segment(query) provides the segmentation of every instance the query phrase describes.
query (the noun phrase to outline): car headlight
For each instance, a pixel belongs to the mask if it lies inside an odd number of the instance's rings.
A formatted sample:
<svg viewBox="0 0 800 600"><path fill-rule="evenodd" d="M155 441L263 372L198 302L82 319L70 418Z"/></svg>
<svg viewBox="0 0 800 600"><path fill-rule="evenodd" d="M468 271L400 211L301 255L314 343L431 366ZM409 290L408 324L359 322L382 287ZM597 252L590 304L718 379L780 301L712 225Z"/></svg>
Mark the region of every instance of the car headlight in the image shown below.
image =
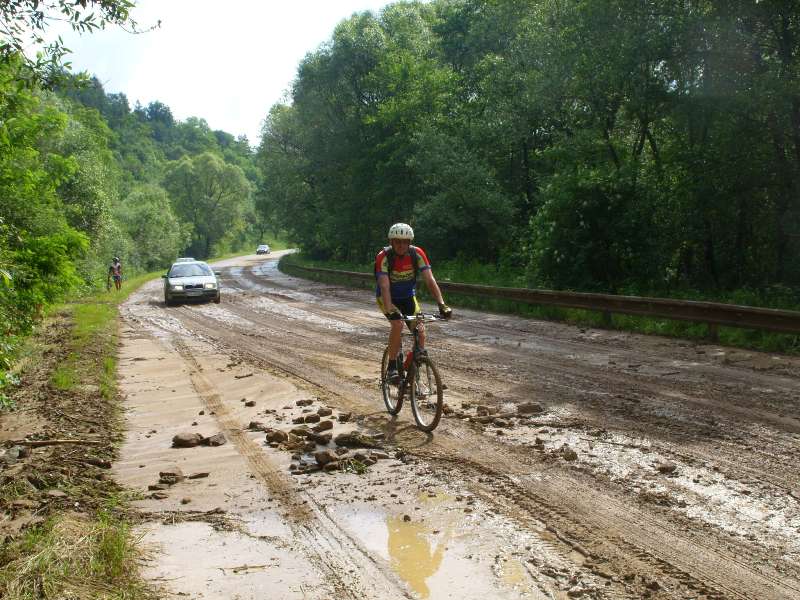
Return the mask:
<svg viewBox="0 0 800 600"><path fill-rule="evenodd" d="M205 289L215 289L216 285L217 284L211 283L205 283L204 285Z"/></svg>
<svg viewBox="0 0 800 600"><path fill-rule="evenodd" d="M172 288L175 291L183 291L183 285L173 285Z"/></svg>

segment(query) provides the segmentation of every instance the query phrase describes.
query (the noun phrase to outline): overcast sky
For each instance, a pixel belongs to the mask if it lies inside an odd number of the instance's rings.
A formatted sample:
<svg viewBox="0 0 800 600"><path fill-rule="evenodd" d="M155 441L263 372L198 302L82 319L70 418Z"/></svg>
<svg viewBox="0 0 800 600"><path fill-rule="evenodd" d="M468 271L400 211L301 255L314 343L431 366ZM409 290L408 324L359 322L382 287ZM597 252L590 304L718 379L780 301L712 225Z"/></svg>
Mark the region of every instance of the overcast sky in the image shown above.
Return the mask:
<svg viewBox="0 0 800 600"><path fill-rule="evenodd" d="M221 129L235 135L246 134L253 145L257 144L261 123L271 106L281 100L295 75L300 59L330 38L337 23L357 12L368 10L379 12L390 0L283 0L269 1L227 0L223 2L208 0L139 0L132 14L142 29L161 20L161 27L150 33L131 35L114 28L80 36L62 31L65 44L74 52L66 59L72 62L74 71L86 70L98 77L107 92L124 92L132 107L137 100L144 104L158 100L168 105L177 119L195 116L206 119L212 129Z"/></svg>

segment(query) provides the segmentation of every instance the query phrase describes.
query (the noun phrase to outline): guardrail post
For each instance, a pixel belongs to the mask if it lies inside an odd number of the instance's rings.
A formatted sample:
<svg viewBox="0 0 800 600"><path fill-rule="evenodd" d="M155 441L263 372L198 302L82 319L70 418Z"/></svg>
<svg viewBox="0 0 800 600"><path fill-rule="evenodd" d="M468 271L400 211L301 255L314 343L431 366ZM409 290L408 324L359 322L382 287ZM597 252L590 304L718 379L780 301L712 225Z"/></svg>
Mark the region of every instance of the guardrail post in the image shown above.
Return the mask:
<svg viewBox="0 0 800 600"><path fill-rule="evenodd" d="M719 337L718 326L716 323L707 323L707 327L708 329L706 338L715 343L719 341Z"/></svg>

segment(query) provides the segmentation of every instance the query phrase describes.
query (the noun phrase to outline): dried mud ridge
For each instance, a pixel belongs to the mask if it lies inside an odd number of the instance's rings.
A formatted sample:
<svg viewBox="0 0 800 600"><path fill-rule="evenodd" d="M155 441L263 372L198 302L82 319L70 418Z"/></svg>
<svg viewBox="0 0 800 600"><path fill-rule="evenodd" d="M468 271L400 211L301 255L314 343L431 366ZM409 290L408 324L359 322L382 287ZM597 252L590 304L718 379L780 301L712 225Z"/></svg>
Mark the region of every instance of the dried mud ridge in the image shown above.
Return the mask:
<svg viewBox="0 0 800 600"><path fill-rule="evenodd" d="M314 430L315 417L341 427L340 415L350 413L349 425L380 444L391 461L400 456L409 469L422 469L432 480L463 489L476 502L464 508L502 517L522 531L536 533L552 555L572 562L570 576L552 571L550 579L575 596L614 598L800 598L800 514L797 497L800 486L800 360L691 343L462 311L450 326L432 332L430 346L448 385L446 418L434 436L425 436L413 427L405 410L398 421L383 413L375 374L386 331L364 292L290 278L266 264L224 269L225 296L220 307L184 306L167 310L158 304L156 288L145 290L128 312L133 327L194 338L229 356L232 364L290 379L319 404L265 413L250 427L264 430L267 446L242 442L249 424L230 420L195 363L195 385L217 410L221 429L241 450L270 489L282 493L298 524L312 520L319 508L305 496L309 480L343 472L332 430ZM517 554L533 579L548 578L548 557L520 549ZM272 452L294 454L290 472L280 474L266 458ZM350 467L370 466L368 449ZM571 581L594 582L576 591ZM186 362L195 360L184 345Z"/></svg>

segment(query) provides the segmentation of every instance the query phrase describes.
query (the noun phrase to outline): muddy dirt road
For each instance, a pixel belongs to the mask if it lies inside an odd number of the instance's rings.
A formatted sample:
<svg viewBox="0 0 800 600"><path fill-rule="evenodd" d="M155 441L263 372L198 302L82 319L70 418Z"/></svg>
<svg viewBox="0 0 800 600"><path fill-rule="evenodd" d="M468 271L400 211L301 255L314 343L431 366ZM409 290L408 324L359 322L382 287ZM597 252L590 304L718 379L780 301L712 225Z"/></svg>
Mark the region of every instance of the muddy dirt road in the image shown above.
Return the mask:
<svg viewBox="0 0 800 600"><path fill-rule="evenodd" d="M378 387L378 364L388 330L369 293L287 277L276 269L276 258L251 256L219 263L224 285L222 303L165 308L160 280L144 286L123 308L124 322L120 373L130 431L115 473L120 481L142 491L143 534L153 553L146 573L168 593L200 598L721 598L782 599L800 597L800 360L694 343L457 310L453 322L429 328L429 348L444 375L449 412L433 436L418 432L406 407L395 420L385 413ZM224 436L225 444L172 449L173 436L180 433ZM374 448L344 448L328 438L357 431ZM313 454L324 449L337 470L319 471Z"/></svg>

